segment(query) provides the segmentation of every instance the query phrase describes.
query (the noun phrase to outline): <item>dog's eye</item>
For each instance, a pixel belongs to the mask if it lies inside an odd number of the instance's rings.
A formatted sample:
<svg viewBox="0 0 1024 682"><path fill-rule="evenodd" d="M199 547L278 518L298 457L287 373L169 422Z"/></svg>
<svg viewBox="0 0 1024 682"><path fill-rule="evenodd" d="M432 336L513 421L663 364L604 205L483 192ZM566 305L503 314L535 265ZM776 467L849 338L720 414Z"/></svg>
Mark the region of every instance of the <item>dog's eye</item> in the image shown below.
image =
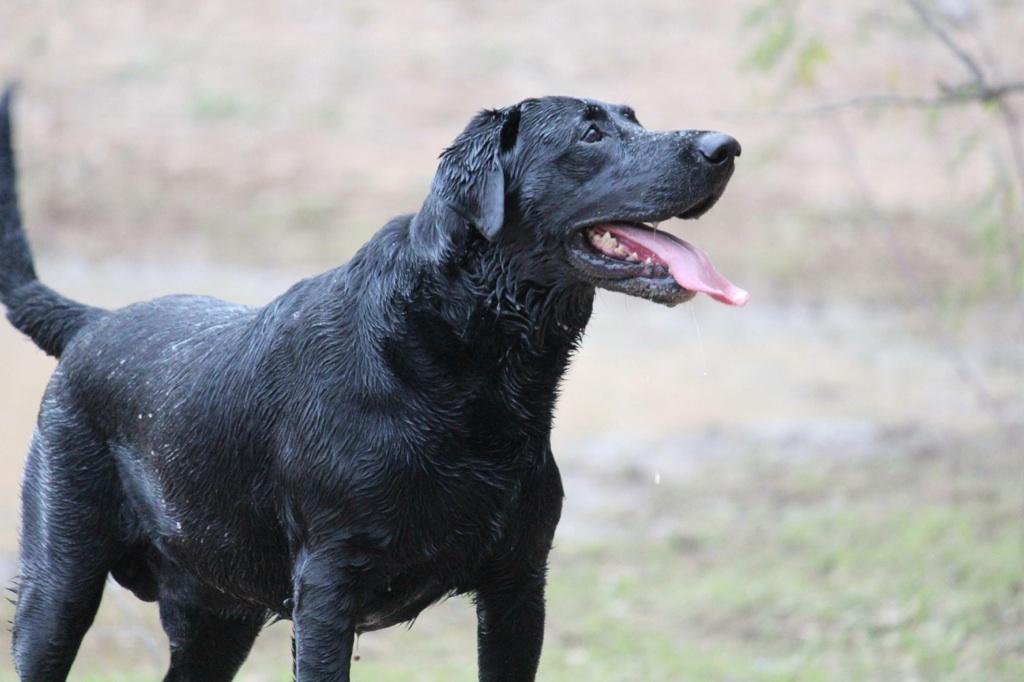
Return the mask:
<svg viewBox="0 0 1024 682"><path fill-rule="evenodd" d="M590 143L594 143L600 141L603 137L603 135L597 127L592 125L586 130L581 139L583 142Z"/></svg>

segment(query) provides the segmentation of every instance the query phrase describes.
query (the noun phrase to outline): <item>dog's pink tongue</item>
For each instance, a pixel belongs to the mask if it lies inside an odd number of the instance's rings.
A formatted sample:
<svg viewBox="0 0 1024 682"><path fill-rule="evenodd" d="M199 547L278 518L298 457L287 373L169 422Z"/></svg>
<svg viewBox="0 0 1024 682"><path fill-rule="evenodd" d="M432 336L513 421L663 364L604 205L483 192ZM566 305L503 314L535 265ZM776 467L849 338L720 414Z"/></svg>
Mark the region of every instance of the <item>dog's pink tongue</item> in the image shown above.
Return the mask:
<svg viewBox="0 0 1024 682"><path fill-rule="evenodd" d="M736 286L715 269L706 253L687 242L666 233L624 225L613 224L605 227L612 234L636 243L652 252L668 265L670 273L679 285L688 290L705 293L716 300L730 305L741 306L748 302L750 295L747 291Z"/></svg>

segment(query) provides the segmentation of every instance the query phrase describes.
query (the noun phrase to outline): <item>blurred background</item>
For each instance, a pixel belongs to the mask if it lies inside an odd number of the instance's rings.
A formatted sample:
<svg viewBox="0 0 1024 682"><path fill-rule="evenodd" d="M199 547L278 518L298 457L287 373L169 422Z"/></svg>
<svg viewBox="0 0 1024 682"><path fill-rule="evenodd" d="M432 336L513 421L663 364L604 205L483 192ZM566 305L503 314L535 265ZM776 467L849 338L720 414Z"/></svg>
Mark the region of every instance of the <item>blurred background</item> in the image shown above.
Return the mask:
<svg viewBox="0 0 1024 682"><path fill-rule="evenodd" d="M728 309L704 298L671 310L604 291L560 401L554 439L568 494L551 567L549 624L540 680L642 681L1007 681L1024 679L1024 192L1024 2L1002 0L804 2L784 0L487 3L470 0L157 3L38 0L0 3L0 78L22 81L15 114L24 213L44 281L76 299L110 306L184 290L262 305L299 278L341 263L390 216L418 209L440 153L477 110L544 94L573 94L631 104L648 128L720 128L740 138L745 150L725 198L701 221L662 225L709 250L722 271L754 295L746 309ZM416 625L363 636L354 680L475 680L475 622L470 602L460 597L423 613ZM5 324L0 327L0 580L15 575L20 471L40 396L54 363ZM161 677L168 655L155 610L112 585L71 677L77 680L152 680ZM241 680L289 680L289 626L277 623L261 636ZM14 679L6 654L0 658L0 680Z"/></svg>

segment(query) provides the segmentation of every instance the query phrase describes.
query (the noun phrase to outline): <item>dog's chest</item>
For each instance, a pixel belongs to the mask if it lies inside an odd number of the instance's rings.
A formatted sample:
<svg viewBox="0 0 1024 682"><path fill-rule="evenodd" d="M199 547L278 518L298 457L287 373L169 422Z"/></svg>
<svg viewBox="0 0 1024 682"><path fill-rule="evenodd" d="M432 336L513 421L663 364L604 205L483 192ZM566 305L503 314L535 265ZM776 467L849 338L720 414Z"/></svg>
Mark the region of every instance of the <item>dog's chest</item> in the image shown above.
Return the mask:
<svg viewBox="0 0 1024 682"><path fill-rule="evenodd" d="M452 487L451 494L436 498L429 509L422 507L407 510L388 559L380 564L367 584L359 617L359 629L373 630L413 619L424 608L444 597L473 590L494 556L508 553L511 542L512 526L522 516L524 497L522 486L527 484L525 475L504 489L498 488L493 481L487 484L466 482ZM525 528L517 528L518 533L531 532Z"/></svg>

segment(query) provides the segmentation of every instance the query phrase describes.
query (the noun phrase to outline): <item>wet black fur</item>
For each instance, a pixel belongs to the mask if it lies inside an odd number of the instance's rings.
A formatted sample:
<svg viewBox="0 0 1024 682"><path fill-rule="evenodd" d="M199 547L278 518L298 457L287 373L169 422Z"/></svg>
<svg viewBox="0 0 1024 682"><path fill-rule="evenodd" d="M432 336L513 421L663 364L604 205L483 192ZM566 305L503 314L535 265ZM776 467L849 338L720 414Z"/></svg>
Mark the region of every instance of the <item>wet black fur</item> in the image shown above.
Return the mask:
<svg viewBox="0 0 1024 682"><path fill-rule="evenodd" d="M479 114L442 156L432 188L419 213L390 220L346 265L300 282L265 307L253 308L196 296L170 296L108 311L67 300L38 281L18 214L7 92L0 113L0 297L13 324L60 361L46 390L24 472L20 586L14 628L14 658L22 680L64 680L98 605L108 573L144 600L156 600L172 647L168 680L230 680L268 619L293 620L298 680L347 680L354 633L408 621L430 604L451 594L473 593L477 608L480 680L533 680L543 638L545 565L564 495L549 441L557 388L591 312L595 284L570 265L565 250L575 229L598 220L668 217L719 193L729 174L702 163L692 146L695 133L651 133L639 126L628 109L572 98L546 98ZM598 142L580 139L595 124L603 134Z"/></svg>

